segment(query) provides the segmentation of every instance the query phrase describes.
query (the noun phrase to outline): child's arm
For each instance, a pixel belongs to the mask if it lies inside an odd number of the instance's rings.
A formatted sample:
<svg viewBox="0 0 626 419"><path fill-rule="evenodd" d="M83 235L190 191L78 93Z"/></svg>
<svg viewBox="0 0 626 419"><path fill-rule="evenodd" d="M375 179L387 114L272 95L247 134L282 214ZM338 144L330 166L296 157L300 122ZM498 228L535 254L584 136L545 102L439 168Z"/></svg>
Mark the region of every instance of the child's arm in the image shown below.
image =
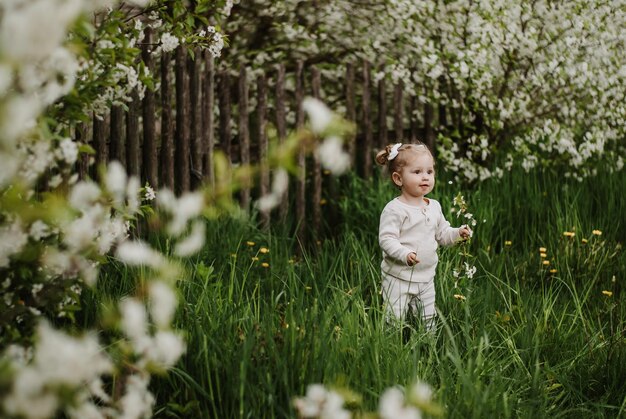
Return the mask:
<svg viewBox="0 0 626 419"><path fill-rule="evenodd" d="M437 225L436 236L436 241L441 245L451 245L456 243L459 238L467 239L467 238L471 237L472 233L471 229L466 225L464 225L458 228L451 227L450 223L446 220L439 207L439 217Z"/></svg>
<svg viewBox="0 0 626 419"><path fill-rule="evenodd" d="M400 231L403 220L401 215L391 210L385 209L381 214L379 230L379 245L385 254L401 263L409 265L410 264L409 255L415 251L407 248L400 243Z"/></svg>

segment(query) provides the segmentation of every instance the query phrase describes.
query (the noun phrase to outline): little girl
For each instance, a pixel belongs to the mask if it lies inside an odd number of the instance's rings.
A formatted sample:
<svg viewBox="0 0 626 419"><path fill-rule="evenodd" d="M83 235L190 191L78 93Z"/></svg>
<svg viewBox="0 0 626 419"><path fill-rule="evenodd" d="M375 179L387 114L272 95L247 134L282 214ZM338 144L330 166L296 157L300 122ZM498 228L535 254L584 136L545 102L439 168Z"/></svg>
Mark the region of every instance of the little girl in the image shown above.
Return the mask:
<svg viewBox="0 0 626 419"><path fill-rule="evenodd" d="M389 145L376 155L376 163L387 166L393 182L400 191L400 195L389 202L382 211L379 230L379 243L383 253L383 260L381 264L383 299L388 318L404 319L408 308L415 314L418 309L427 330L433 330L436 315L434 277L438 261L437 250L438 245L450 245L462 239L467 239L472 233L469 227L452 228L444 217L439 202L424 196L432 191L435 183L434 158L425 144L399 144Z"/></svg>

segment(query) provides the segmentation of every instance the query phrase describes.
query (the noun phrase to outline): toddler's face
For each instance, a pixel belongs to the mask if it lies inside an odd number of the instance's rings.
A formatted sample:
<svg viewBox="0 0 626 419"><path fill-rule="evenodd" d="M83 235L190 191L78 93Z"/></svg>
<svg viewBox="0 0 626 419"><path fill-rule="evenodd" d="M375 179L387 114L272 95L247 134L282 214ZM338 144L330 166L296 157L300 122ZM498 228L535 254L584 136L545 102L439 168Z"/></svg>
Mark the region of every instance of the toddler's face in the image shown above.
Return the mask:
<svg viewBox="0 0 626 419"><path fill-rule="evenodd" d="M395 183L401 187L403 195L405 193L413 197L421 197L429 193L433 190L435 182L435 173L433 157L428 152L419 152L417 153L411 153L406 159L406 163L400 172L395 172L393 178Z"/></svg>

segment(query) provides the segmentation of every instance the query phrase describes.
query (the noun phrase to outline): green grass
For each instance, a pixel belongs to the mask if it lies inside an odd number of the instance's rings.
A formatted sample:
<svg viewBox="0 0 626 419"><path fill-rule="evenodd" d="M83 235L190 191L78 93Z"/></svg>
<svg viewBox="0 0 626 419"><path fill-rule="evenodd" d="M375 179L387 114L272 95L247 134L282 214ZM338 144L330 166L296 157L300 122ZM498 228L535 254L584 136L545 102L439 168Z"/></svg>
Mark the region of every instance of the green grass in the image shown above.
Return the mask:
<svg viewBox="0 0 626 419"><path fill-rule="evenodd" d="M547 174L514 173L499 181L490 181L462 190L478 222L470 250L479 269L475 277L455 290L451 272L461 259L457 248L441 249L436 286L441 325L435 337L416 331L405 344L400 333L382 321L379 277L380 251L377 241L379 211L395 193L387 179L364 180L353 177L341 178L340 199L329 202L328 214L340 214L328 223L337 234L298 255L298 244L285 233L264 233L246 223L229 220L211 223L204 252L188 264L188 277L180 282L181 304L176 325L187 334L187 352L172 373L153 382L160 417L295 417L291 399L305 393L308 384L320 383L357 392L362 398L353 404L358 412L375 411L383 389L396 384L409 386L417 377L431 384L447 418L522 417L614 417L626 415L626 308L621 302L626 272L626 259L621 242L626 235L624 198L626 182L623 175L606 175L578 183ZM133 287L128 275L111 267L100 283L98 298L126 292ZM442 174L432 196L448 211L458 186L447 182ZM543 267L538 248L546 246L550 267ZM463 303L452 296L460 292L468 298ZM572 239L563 236L563 231L576 231ZM602 236L592 235L594 229L602 230ZM462 223L448 216L454 226ZM260 254L261 246L271 250Z"/></svg>

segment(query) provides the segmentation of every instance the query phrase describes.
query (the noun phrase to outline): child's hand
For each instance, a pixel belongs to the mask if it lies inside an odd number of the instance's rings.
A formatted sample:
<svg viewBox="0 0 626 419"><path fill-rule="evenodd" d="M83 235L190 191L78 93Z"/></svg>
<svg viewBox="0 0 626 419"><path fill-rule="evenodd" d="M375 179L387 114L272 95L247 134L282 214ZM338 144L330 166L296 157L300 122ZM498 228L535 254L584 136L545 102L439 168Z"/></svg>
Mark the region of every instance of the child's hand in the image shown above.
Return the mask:
<svg viewBox="0 0 626 419"><path fill-rule="evenodd" d="M462 225L459 229L459 233L462 239L463 238L465 240L469 239L473 234L473 231L466 225Z"/></svg>
<svg viewBox="0 0 626 419"><path fill-rule="evenodd" d="M415 252L411 252L407 257L407 264L410 266L412 266L420 262L419 261L417 258L417 254Z"/></svg>

